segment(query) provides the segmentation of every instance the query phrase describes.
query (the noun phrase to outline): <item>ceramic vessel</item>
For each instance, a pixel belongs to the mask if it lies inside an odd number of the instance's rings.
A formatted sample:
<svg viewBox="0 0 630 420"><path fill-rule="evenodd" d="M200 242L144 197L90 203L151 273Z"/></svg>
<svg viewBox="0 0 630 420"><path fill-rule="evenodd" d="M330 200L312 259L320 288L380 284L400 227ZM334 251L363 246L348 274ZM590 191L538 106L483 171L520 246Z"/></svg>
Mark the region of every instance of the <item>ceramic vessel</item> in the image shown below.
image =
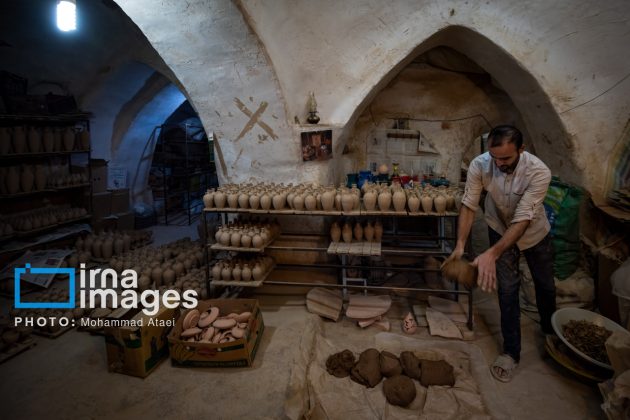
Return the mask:
<svg viewBox="0 0 630 420"><path fill-rule="evenodd" d="M238 197L238 204L239 208L246 209L249 207L249 195L244 193L241 193Z"/></svg>
<svg viewBox="0 0 630 420"><path fill-rule="evenodd" d="M353 231L354 235L354 239L357 241L362 241L363 239L363 228L361 224L362 223L356 222L358 223L355 223Z"/></svg>
<svg viewBox="0 0 630 420"><path fill-rule="evenodd" d="M72 151L74 149L75 139L75 132L73 127L67 126L63 132L63 147L66 152Z"/></svg>
<svg viewBox="0 0 630 420"><path fill-rule="evenodd" d="M395 211L400 212L404 211L405 209L406 201L406 197L404 191L401 189L397 189L394 193L392 197L392 199Z"/></svg>
<svg viewBox="0 0 630 420"><path fill-rule="evenodd" d="M0 127L0 155L5 155L10 153L11 147L11 132L9 128L7 127Z"/></svg>
<svg viewBox="0 0 630 420"><path fill-rule="evenodd" d="M341 237L341 228L340 228L338 223L337 222L333 222L330 229L330 234L332 242L336 242L335 243L339 242L339 241Z"/></svg>
<svg viewBox="0 0 630 420"><path fill-rule="evenodd" d="M415 194L412 194L408 197L407 202L410 213L416 213L419 211L420 205L420 200Z"/></svg>
<svg viewBox="0 0 630 420"><path fill-rule="evenodd" d="M363 202L365 207L367 211L374 211L376 208L377 195L375 191L371 190L370 190L365 193L365 194L363 198Z"/></svg>
<svg viewBox="0 0 630 420"><path fill-rule="evenodd" d="M91 140L90 137L90 133L87 129L83 129L79 134L79 142L80 150L89 150L90 148L90 144Z"/></svg>
<svg viewBox="0 0 630 420"><path fill-rule="evenodd" d="M352 243L353 231L349 223L347 222L343 225L342 231L342 235L343 241L347 243Z"/></svg>
<svg viewBox="0 0 630 420"><path fill-rule="evenodd" d="M241 280L244 281L250 281L252 277L252 273L251 269L248 264L244 264L244 265L241 271Z"/></svg>
<svg viewBox="0 0 630 420"><path fill-rule="evenodd" d="M260 198L258 194L256 193L252 193L249 197L249 207L250 205L251 209L256 210L259 208L260 204Z"/></svg>
<svg viewBox="0 0 630 420"><path fill-rule="evenodd" d="M47 179L46 178L46 170L44 165L36 165L35 168L35 189L38 190L42 190L46 188Z"/></svg>
<svg viewBox="0 0 630 420"><path fill-rule="evenodd" d="M217 190L214 194L213 196L214 200L214 204L218 209L222 209L225 207L226 201L226 195L221 191Z"/></svg>
<svg viewBox="0 0 630 420"><path fill-rule="evenodd" d="M270 210L271 206L271 197L266 193L264 193L260 198L260 205L263 210Z"/></svg>
<svg viewBox="0 0 630 420"><path fill-rule="evenodd" d="M18 154L22 154L26 152L27 143L26 140L26 133L24 127L20 126L13 127L12 142L13 153Z"/></svg>
<svg viewBox="0 0 630 420"><path fill-rule="evenodd" d="M443 195L439 195L433 199L436 211L439 214L444 214L446 209L446 199Z"/></svg>
<svg viewBox="0 0 630 420"><path fill-rule="evenodd" d="M112 257L113 253L113 240L111 237L107 237L102 243L102 258L109 259Z"/></svg>
<svg viewBox="0 0 630 420"><path fill-rule="evenodd" d="M433 198L427 194L426 194L422 196L421 203L423 211L423 212L428 213L432 212L433 204Z"/></svg>
<svg viewBox="0 0 630 420"><path fill-rule="evenodd" d="M374 241L377 242L381 242L383 234L383 228L382 223L378 220L377 220L374 225Z"/></svg>
<svg viewBox="0 0 630 420"><path fill-rule="evenodd" d="M22 171L20 179L20 184L22 192L28 193L33 190L35 178L34 174L30 165L22 165Z"/></svg>
<svg viewBox="0 0 630 420"><path fill-rule="evenodd" d="M388 190L384 190L379 194L378 198L378 202L379 210L382 211L389 211L390 209L392 198L391 194Z"/></svg>
<svg viewBox="0 0 630 420"><path fill-rule="evenodd" d="M329 190L324 192L321 196L321 201L322 209L325 211L332 211L334 208L334 203L335 193Z"/></svg>
<svg viewBox="0 0 630 420"><path fill-rule="evenodd" d="M27 138L29 151L31 153L40 153L42 148L41 137L39 131L35 126L29 127Z"/></svg>
<svg viewBox="0 0 630 420"><path fill-rule="evenodd" d="M349 212L353 210L354 206L354 195L348 192L343 192L341 198L342 211L347 212Z"/></svg>
<svg viewBox="0 0 630 420"><path fill-rule="evenodd" d="M371 242L373 241L374 237L374 228L371 222L367 222L365 227L363 230L363 234L366 241Z"/></svg>
<svg viewBox="0 0 630 420"><path fill-rule="evenodd" d="M307 211L312 211L316 210L317 206L317 202L315 196L311 195L313 194L307 194L304 200L304 205Z"/></svg>
<svg viewBox="0 0 630 420"><path fill-rule="evenodd" d="M214 207L214 190L212 189L208 189L206 193L204 194L203 199L204 207L209 209Z"/></svg>
<svg viewBox="0 0 630 420"><path fill-rule="evenodd" d="M253 269L252 270L252 276L254 280L254 281L258 281L262 279L264 274L263 270L260 263L256 263Z"/></svg>
<svg viewBox="0 0 630 420"><path fill-rule="evenodd" d="M296 194L293 198L293 209L297 211L302 211L304 208L304 197L300 194Z"/></svg>
<svg viewBox="0 0 630 420"><path fill-rule="evenodd" d="M228 208L230 208L234 209L238 207L238 195L236 192L232 192L227 194L227 200Z"/></svg>

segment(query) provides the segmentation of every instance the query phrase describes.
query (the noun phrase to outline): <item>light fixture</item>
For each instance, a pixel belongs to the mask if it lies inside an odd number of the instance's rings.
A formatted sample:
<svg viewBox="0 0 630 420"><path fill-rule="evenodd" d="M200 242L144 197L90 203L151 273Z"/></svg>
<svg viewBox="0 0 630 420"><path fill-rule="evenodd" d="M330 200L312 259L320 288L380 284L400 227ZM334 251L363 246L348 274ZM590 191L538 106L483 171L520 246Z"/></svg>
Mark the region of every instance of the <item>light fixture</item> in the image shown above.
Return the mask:
<svg viewBox="0 0 630 420"><path fill-rule="evenodd" d="M65 32L70 31L76 30L76 0L59 0L57 4L57 10L56 8L57 18L57 26L60 30Z"/></svg>

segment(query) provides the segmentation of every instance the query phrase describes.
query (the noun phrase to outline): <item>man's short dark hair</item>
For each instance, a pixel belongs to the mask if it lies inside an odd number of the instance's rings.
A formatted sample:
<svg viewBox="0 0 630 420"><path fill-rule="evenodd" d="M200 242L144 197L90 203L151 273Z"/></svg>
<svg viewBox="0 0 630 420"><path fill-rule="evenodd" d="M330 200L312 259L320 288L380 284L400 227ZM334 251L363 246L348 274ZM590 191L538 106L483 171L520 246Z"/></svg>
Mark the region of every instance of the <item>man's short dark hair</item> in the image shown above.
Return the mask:
<svg viewBox="0 0 630 420"><path fill-rule="evenodd" d="M523 139L522 134L516 127L509 125L500 125L493 128L490 132L488 136L488 143L489 147L495 147L499 146L505 142L514 143L516 146L517 150L521 148L523 143Z"/></svg>

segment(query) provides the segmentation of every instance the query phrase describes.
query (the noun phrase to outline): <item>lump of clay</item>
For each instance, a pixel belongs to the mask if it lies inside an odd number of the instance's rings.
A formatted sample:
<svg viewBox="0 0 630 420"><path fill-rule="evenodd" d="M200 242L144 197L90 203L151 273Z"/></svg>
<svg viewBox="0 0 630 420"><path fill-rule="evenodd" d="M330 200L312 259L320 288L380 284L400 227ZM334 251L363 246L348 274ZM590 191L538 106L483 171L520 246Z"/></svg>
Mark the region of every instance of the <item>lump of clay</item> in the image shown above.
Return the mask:
<svg viewBox="0 0 630 420"><path fill-rule="evenodd" d="M454 280L465 286L466 288L471 289L476 285L478 274L477 268L464 259L456 259L445 264L442 268L442 276L447 279Z"/></svg>
<svg viewBox="0 0 630 420"><path fill-rule="evenodd" d="M403 351L400 356L400 361L404 372L409 378L420 380L421 376L421 371L420 360L412 352L408 351Z"/></svg>
<svg viewBox="0 0 630 420"><path fill-rule="evenodd" d="M326 368L328 373L336 377L343 378L349 375L351 371L355 364L355 359L354 355L351 351L347 350L343 350L343 351L329 356L326 362Z"/></svg>
<svg viewBox="0 0 630 420"><path fill-rule="evenodd" d="M386 377L390 377L402 374L403 370L398 357L391 353L383 350L380 354L380 366L381 374Z"/></svg>
<svg viewBox="0 0 630 420"><path fill-rule="evenodd" d="M385 379L383 386L383 391L389 404L406 407L413 402L416 396L416 389L412 380L406 376L402 375L398 375Z"/></svg>
<svg viewBox="0 0 630 420"><path fill-rule="evenodd" d="M380 353L377 349L370 348L361 353L359 357L359 360L352 370L351 373L351 379L358 383L370 388L374 387L381 381L382 377L380 367Z"/></svg>
<svg viewBox="0 0 630 420"><path fill-rule="evenodd" d="M426 360L421 360L421 376L420 381L422 385L426 387L434 385L441 386L453 386L455 382L454 371L453 367L447 362L443 360L436 361Z"/></svg>

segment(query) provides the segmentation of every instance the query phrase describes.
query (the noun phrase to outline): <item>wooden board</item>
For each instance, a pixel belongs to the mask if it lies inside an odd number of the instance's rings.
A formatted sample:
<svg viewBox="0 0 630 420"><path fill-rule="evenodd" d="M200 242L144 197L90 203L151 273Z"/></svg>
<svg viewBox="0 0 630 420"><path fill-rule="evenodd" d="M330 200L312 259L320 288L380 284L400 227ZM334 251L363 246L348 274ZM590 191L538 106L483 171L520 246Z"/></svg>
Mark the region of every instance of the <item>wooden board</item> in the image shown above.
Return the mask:
<svg viewBox="0 0 630 420"><path fill-rule="evenodd" d="M16 343L4 352L0 352L0 364L25 351L35 346L36 344L35 340L31 338L27 338L24 342L20 342Z"/></svg>
<svg viewBox="0 0 630 420"><path fill-rule="evenodd" d="M351 294L349 297L349 304L346 310L346 314L349 318L356 319L365 319L378 317L386 313L391 306L392 301L389 295L382 295L370 296Z"/></svg>

